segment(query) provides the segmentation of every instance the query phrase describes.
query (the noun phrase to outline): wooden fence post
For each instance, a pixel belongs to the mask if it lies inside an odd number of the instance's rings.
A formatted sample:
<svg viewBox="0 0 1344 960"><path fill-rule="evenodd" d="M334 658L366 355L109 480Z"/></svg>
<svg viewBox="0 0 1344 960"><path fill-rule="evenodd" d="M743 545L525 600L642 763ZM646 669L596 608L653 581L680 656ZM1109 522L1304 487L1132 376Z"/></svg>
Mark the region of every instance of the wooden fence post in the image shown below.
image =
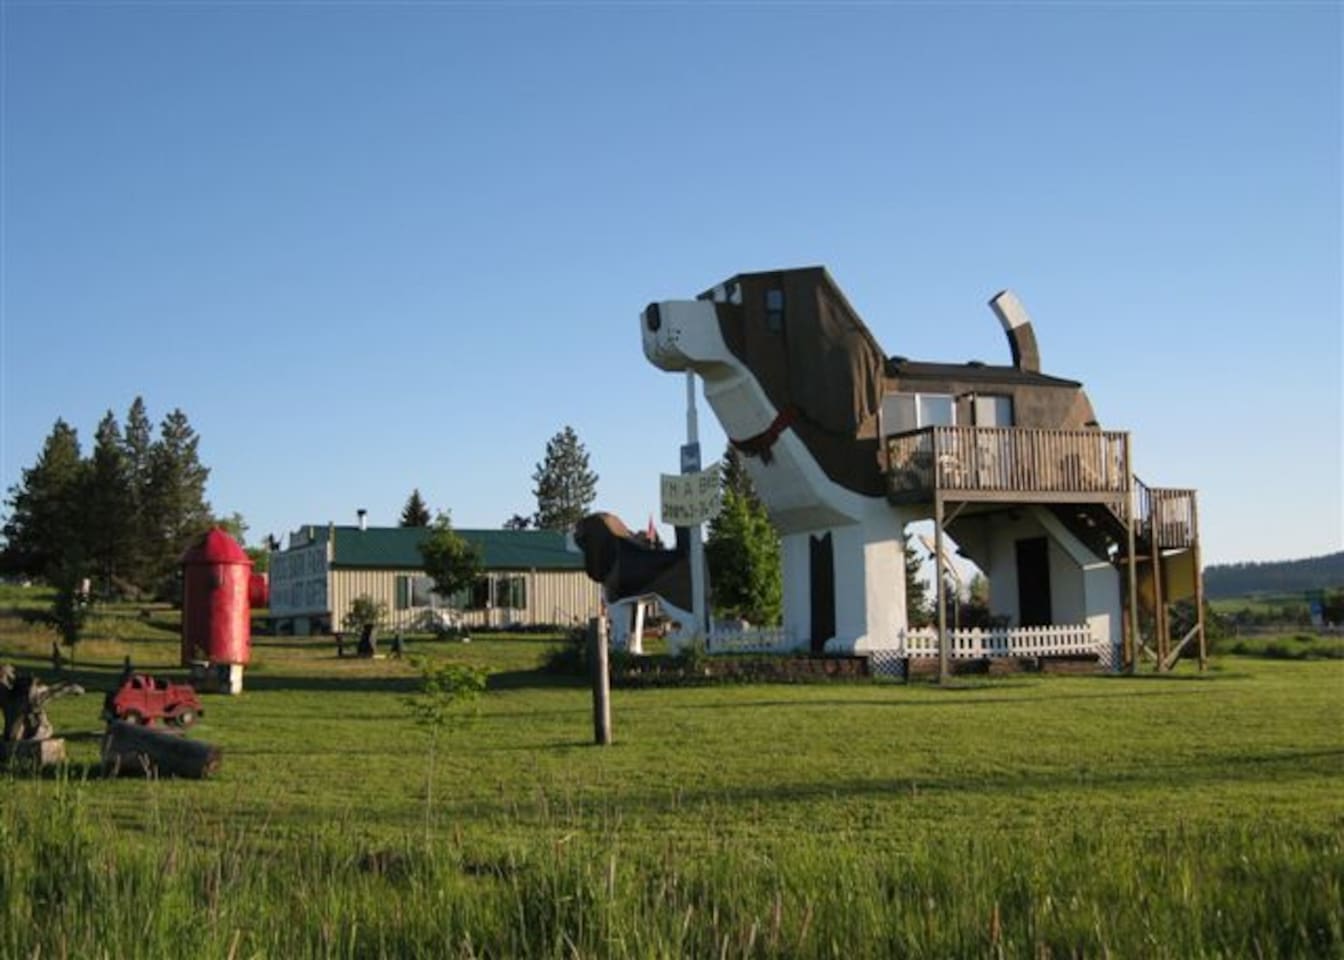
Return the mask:
<svg viewBox="0 0 1344 960"><path fill-rule="evenodd" d="M609 745L611 741L610 687L608 643L606 620L602 616L589 620L589 648L593 687L593 700L595 743L599 745Z"/></svg>

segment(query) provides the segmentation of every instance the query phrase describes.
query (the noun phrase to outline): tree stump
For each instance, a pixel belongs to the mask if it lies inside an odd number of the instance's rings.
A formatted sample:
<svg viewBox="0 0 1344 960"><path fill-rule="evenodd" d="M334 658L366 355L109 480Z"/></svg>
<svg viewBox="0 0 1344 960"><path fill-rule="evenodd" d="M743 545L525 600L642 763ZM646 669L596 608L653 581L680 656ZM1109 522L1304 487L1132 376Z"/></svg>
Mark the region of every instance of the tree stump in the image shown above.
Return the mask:
<svg viewBox="0 0 1344 960"><path fill-rule="evenodd" d="M154 777L178 777L202 779L217 773L221 760L221 751L212 745L149 727L114 721L109 724L102 745L102 767L104 776L136 775Z"/></svg>

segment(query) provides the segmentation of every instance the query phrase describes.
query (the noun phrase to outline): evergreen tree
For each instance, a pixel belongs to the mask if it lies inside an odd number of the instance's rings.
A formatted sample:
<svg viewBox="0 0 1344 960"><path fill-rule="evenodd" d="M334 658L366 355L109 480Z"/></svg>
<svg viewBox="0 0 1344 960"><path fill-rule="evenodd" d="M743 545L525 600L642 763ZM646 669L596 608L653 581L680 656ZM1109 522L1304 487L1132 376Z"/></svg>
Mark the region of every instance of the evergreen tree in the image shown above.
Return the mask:
<svg viewBox="0 0 1344 960"><path fill-rule="evenodd" d="M480 574L481 560L478 550L453 530L449 513L441 512L436 519L430 534L418 547L424 563L424 571L434 583L434 591L447 600L471 587Z"/></svg>
<svg viewBox="0 0 1344 960"><path fill-rule="evenodd" d="M589 510L596 497L597 474L590 469L587 451L572 428L567 425L547 442L544 461L537 464L533 477L537 509L535 525L538 529L563 531L572 528Z"/></svg>
<svg viewBox="0 0 1344 960"><path fill-rule="evenodd" d="M422 498L419 490L415 487L407 500L401 513L400 522L400 527L426 527L430 525L431 519L430 511Z"/></svg>
<svg viewBox="0 0 1344 960"><path fill-rule="evenodd" d="M9 514L3 526L3 565L7 572L41 578L53 584L83 577L85 552L82 534L83 504L87 488L87 466L82 459L77 432L62 419L57 419L34 466L23 471L20 483L10 489L7 503Z"/></svg>
<svg viewBox="0 0 1344 960"><path fill-rule="evenodd" d="M149 582L159 593L165 593L165 583L175 573L178 561L192 539L208 529L212 521L210 507L205 498L205 486L210 471L200 463L198 455L199 438L180 409L175 409L162 420L159 439L150 449L148 483L145 492L145 514L149 535L147 541Z"/></svg>
<svg viewBox="0 0 1344 960"><path fill-rule="evenodd" d="M149 545L155 540L154 521L147 509L149 495L150 461L153 444L153 431L143 398L137 395L129 409L123 434L123 445L130 493L129 497L130 525L132 536L131 547L125 565L126 577L140 590L148 591L152 586Z"/></svg>
<svg viewBox="0 0 1344 960"><path fill-rule="evenodd" d="M721 472L722 506L719 513L710 521L706 549L712 587L712 602L715 615L742 618L756 625L772 625L779 622L782 606L782 583L780 542L766 511L735 453L730 446Z"/></svg>
<svg viewBox="0 0 1344 960"><path fill-rule="evenodd" d="M761 503L748 473L742 456L730 442L721 461L720 474L721 485L725 491L732 490L756 504Z"/></svg>
<svg viewBox="0 0 1344 960"><path fill-rule="evenodd" d="M504 522L503 529L508 530L527 530L532 527L533 517L519 514L513 514L509 519Z"/></svg>
<svg viewBox="0 0 1344 960"><path fill-rule="evenodd" d="M227 517L215 518L213 522L232 537L241 547L246 545L246 533L250 528L242 514L235 511Z"/></svg>
<svg viewBox="0 0 1344 960"><path fill-rule="evenodd" d="M922 562L910 538L906 536L904 553L906 608L907 626L912 627L928 625L931 621L931 601L928 596L928 585L921 576Z"/></svg>
<svg viewBox="0 0 1344 960"><path fill-rule="evenodd" d="M132 481L123 437L114 414L109 410L97 427L94 447L88 469L88 491L83 506L83 526L93 573L103 594L120 589L132 567L135 537Z"/></svg>

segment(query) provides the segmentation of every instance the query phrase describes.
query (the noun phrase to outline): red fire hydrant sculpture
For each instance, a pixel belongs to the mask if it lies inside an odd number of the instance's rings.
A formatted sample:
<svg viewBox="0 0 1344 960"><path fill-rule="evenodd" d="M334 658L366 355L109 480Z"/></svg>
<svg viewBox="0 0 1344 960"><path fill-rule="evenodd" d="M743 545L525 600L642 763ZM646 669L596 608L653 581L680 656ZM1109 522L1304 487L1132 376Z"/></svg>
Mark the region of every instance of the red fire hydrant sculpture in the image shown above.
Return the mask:
<svg viewBox="0 0 1344 960"><path fill-rule="evenodd" d="M249 591L252 563L237 542L222 529L215 527L183 555L182 664L198 671L210 671L219 688L230 693L241 692L243 666L250 661L250 614Z"/></svg>

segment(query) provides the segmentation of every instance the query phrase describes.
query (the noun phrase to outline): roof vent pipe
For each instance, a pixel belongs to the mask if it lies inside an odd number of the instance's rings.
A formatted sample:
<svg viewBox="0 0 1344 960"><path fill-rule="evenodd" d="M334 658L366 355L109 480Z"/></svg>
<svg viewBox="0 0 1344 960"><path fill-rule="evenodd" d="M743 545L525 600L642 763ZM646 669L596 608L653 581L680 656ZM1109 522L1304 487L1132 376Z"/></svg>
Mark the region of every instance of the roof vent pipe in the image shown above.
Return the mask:
<svg viewBox="0 0 1344 960"><path fill-rule="evenodd" d="M365 531L367 528L367 510L363 508L357 508L358 526L361 531Z"/></svg>
<svg viewBox="0 0 1344 960"><path fill-rule="evenodd" d="M1004 290L996 295L989 301L989 305L1000 321L1008 338L1014 367L1022 371L1040 373L1039 353L1030 318L1020 301L1010 290Z"/></svg>

